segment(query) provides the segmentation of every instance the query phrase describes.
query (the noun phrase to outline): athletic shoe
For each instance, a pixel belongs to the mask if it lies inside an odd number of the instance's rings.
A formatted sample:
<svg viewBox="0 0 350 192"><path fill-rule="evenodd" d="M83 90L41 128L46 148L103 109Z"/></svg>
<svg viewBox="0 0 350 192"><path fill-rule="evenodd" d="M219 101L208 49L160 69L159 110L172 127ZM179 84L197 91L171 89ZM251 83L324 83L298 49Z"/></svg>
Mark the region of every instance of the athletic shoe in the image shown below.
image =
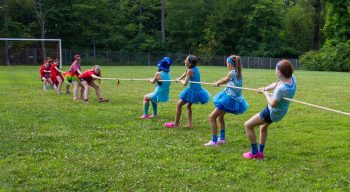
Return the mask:
<svg viewBox="0 0 350 192"><path fill-rule="evenodd" d="M138 118L145 119L149 119L151 116L148 114L144 115L142 115Z"/></svg>
<svg viewBox="0 0 350 192"><path fill-rule="evenodd" d="M109 99L100 98L99 97L98 102L102 103L100 102L109 102Z"/></svg>
<svg viewBox="0 0 350 192"><path fill-rule="evenodd" d="M212 146L218 146L218 142L214 142L211 140L207 143L203 145L208 147Z"/></svg>
<svg viewBox="0 0 350 192"><path fill-rule="evenodd" d="M264 159L264 154L259 151L257 155L258 155L257 158L257 159L262 160Z"/></svg>
<svg viewBox="0 0 350 192"><path fill-rule="evenodd" d="M170 123L165 123L164 126L171 129L172 128L176 128L174 123L172 122L168 122Z"/></svg>
<svg viewBox="0 0 350 192"><path fill-rule="evenodd" d="M87 104L88 104L88 99L84 99L84 103Z"/></svg>
<svg viewBox="0 0 350 192"><path fill-rule="evenodd" d="M223 139L219 139L218 142L218 144L225 144L226 140L225 139L221 140Z"/></svg>
<svg viewBox="0 0 350 192"><path fill-rule="evenodd" d="M155 118L159 116L157 115L152 115L154 114L150 115L150 118Z"/></svg>
<svg viewBox="0 0 350 192"><path fill-rule="evenodd" d="M255 154L250 153L252 152L250 150L249 152L243 153L243 158L250 159L257 159L258 157L258 153L254 155Z"/></svg>

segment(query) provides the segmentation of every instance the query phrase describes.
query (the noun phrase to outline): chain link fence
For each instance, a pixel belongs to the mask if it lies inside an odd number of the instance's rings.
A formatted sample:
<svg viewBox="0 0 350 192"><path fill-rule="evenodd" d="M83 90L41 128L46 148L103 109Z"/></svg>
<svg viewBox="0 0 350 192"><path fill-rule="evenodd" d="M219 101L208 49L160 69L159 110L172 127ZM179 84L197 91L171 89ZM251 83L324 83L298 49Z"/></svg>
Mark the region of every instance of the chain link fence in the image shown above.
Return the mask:
<svg viewBox="0 0 350 192"><path fill-rule="evenodd" d="M99 50L95 51L89 50L82 50L62 49L62 63L64 67L71 64L75 54L81 54L81 64L84 65L90 66L98 64L104 66L128 66L139 65L152 66L156 64L162 57L167 56L173 59L175 65L184 65L184 59L189 55L186 53L162 52L129 52L113 51ZM11 49L9 52L9 59L10 65L42 65L42 52L40 48L22 48L20 49ZM242 62L244 68L273 69L282 58L269 58L261 57L241 56ZM204 55L197 55L199 65L204 66L226 66L226 59L229 55L216 56ZM56 49L47 49L46 51L48 56L52 58L59 58L59 51ZM6 65L5 54L5 50L2 46L0 49L0 65ZM300 69L299 64L297 59L289 59L296 69Z"/></svg>

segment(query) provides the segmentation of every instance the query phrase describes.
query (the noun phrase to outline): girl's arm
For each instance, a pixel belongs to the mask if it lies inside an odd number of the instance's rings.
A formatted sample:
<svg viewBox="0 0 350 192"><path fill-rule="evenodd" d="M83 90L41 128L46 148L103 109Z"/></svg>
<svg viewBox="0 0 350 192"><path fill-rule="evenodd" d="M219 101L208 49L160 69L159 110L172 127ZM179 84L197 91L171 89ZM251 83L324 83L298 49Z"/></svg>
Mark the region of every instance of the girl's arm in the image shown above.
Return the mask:
<svg viewBox="0 0 350 192"><path fill-rule="evenodd" d="M94 79L101 79L101 78L93 74L90 76Z"/></svg>
<svg viewBox="0 0 350 192"><path fill-rule="evenodd" d="M267 91L275 89L277 86L278 84L279 86L280 81L278 81L276 82L271 84L265 87L258 88L257 92L260 93L264 93L262 92Z"/></svg>
<svg viewBox="0 0 350 192"><path fill-rule="evenodd" d="M212 85L217 87L223 84L225 84L232 78L232 74L230 71L227 76L213 83L212 84Z"/></svg>
<svg viewBox="0 0 350 192"><path fill-rule="evenodd" d="M272 99L268 92L269 91L265 91L263 92L266 98L268 103L272 108L276 108L279 102L280 101Z"/></svg>
<svg viewBox="0 0 350 192"><path fill-rule="evenodd" d="M193 71L190 69L189 68L186 72L185 77L185 79L181 81L181 84L185 86L187 86L188 83L191 76L192 78L193 74Z"/></svg>
<svg viewBox="0 0 350 192"><path fill-rule="evenodd" d="M180 76L180 77L175 80L177 82L184 78L186 75L188 70L185 70L187 71Z"/></svg>
<svg viewBox="0 0 350 192"><path fill-rule="evenodd" d="M55 68L54 66L55 70L59 71L61 73L63 72L58 68L55 66Z"/></svg>
<svg viewBox="0 0 350 192"><path fill-rule="evenodd" d="M153 78L149 80L151 82L149 83L155 84L153 83L157 82L157 80L161 80L161 77L159 72L156 72Z"/></svg>
<svg viewBox="0 0 350 192"><path fill-rule="evenodd" d="M79 70L81 69L77 69L77 71L79 74L80 75L83 73ZM97 77L97 76L96 75L96 77Z"/></svg>

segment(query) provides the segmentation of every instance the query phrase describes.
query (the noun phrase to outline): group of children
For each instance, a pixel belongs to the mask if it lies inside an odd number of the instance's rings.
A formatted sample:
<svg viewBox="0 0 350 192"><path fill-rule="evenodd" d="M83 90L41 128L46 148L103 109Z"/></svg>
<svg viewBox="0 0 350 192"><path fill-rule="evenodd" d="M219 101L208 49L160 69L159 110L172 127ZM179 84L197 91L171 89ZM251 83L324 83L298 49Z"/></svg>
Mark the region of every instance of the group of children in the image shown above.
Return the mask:
<svg viewBox="0 0 350 192"><path fill-rule="evenodd" d="M267 102L267 107L246 121L244 125L248 139L251 145L251 150L243 154L243 157L249 159L264 159L264 148L267 137L267 132L269 125L282 119L288 111L290 101L282 99L285 98L293 98L296 90L296 81L293 72L293 66L289 60L280 60L276 66L275 71L278 81L267 86L258 89L258 93L265 95ZM234 55L230 55L226 61L226 65L229 71L227 75L211 84L216 87L226 84L226 88L213 97L213 101L215 108L209 115L209 121L212 132L212 137L210 141L204 144L204 146L217 146L226 142L225 131L225 122L224 117L227 112L236 115L244 113L249 108L248 104L242 94L243 77L241 57ZM94 88L99 102L104 102L109 100L102 98L99 87L93 80L101 80L101 68L97 65L90 69L82 73L80 66L80 55L75 55L74 60L68 71L63 73L59 68L59 61L48 58L40 68L40 76L43 83L43 89L47 91L47 84L54 86L58 94L61 94L61 87L64 80L67 84L66 93L69 93L70 84L73 84L73 100L84 99L84 103L88 103L89 86ZM180 77L176 78L175 82L179 82L184 86L190 85L180 93L176 108L175 121L163 124L168 128L175 128L179 126L183 106L186 105L188 116L188 121L185 127L192 128L192 104L206 104L210 99L210 93L200 85L200 73L197 64L197 57L193 55L188 55L184 61L186 71ZM157 109L158 102L167 102L169 99L169 90L171 82L170 71L170 67L173 62L169 57L165 57L157 63L158 70L153 77L149 80L151 84L156 84L156 88L154 92L145 95L143 103L144 107L144 111L140 118L145 119L156 117L158 116ZM257 143L254 128L260 125L260 133L259 146ZM153 110L153 115L148 114L149 106L151 102ZM79 86L81 89L81 97L78 97ZM272 95L268 94L270 90L274 90ZM220 134L218 138L218 126L220 129Z"/></svg>
<svg viewBox="0 0 350 192"><path fill-rule="evenodd" d="M94 87L95 91L98 98L98 102L106 102L110 100L104 99L101 95L99 86L94 83L94 80L101 80L101 70L100 66L96 65L91 69L87 70L82 74L80 64L80 55L75 55L74 60L67 72L64 72L59 69L60 67L59 61L48 58L44 62L44 63L40 68L40 77L43 83L43 89L47 90L48 86L54 87L57 91L58 94L61 94L61 90L63 82L66 82L66 93L69 94L70 92L70 85L73 84L73 100L77 100L84 99L84 103L88 104L88 99L89 87ZM80 98L78 95L79 89L80 87Z"/></svg>
<svg viewBox="0 0 350 192"><path fill-rule="evenodd" d="M290 101L282 99L285 98L293 98L296 90L296 80L293 74L293 66L289 60L280 60L276 66L275 73L279 81L258 89L257 93L264 94L267 100L267 107L263 110L252 117L244 123L245 130L251 146L251 150L243 154L243 158L252 159L264 159L264 149L267 137L267 130L270 124L281 120L287 112L289 107ZM240 56L232 55L227 58L226 63L229 73L223 78L211 84L216 87L227 84L226 88L213 97L213 101L215 108L209 115L209 121L212 131L212 139L208 142L203 146L217 146L226 142L225 131L225 122L224 117L227 112L236 115L244 113L249 108L248 104L242 94L243 77L242 72L242 64ZM197 57L193 55L189 55L184 61L187 71L174 81L181 83L184 86L190 85L179 94L179 99L176 106L176 110L175 121L166 123L163 125L168 128L177 128L179 124L183 106L186 105L188 114L188 121L185 127L192 128L192 104L206 104L210 99L210 95L207 90L201 87L200 80L200 73L197 64ZM173 62L169 57L165 57L157 64L158 70L150 81L153 84L157 84L155 91L144 96L144 113L140 118L146 119L158 116L157 111L157 106L158 102L167 102L169 98L170 76L170 66ZM260 137L258 146L254 129L256 126L260 126ZM150 101L153 108L153 115L148 114L148 110ZM219 139L217 131L219 123L220 133ZM272 95L268 94L270 90L274 90Z"/></svg>

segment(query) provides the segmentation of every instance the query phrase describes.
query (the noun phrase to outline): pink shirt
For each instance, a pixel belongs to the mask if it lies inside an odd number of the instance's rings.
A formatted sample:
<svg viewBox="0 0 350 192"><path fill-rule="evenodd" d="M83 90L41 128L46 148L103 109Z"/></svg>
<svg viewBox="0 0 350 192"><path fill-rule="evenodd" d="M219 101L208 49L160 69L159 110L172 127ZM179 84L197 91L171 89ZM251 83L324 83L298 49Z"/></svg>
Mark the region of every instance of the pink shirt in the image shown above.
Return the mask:
<svg viewBox="0 0 350 192"><path fill-rule="evenodd" d="M77 70L79 69L81 71L80 65L81 64L76 61L74 61L72 65L70 67L69 71L74 73L78 74Z"/></svg>

